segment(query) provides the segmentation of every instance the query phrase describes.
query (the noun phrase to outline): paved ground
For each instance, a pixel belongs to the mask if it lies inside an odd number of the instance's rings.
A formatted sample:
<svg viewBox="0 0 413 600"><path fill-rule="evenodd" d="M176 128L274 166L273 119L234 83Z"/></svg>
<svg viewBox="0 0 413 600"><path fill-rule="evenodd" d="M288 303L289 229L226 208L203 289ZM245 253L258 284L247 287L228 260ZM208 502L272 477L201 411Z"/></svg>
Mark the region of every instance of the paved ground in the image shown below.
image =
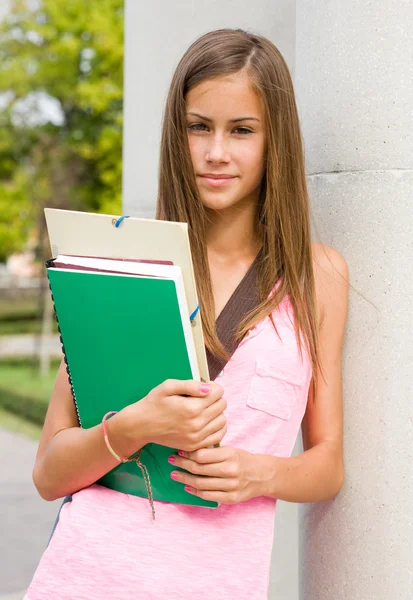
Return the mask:
<svg viewBox="0 0 413 600"><path fill-rule="evenodd" d="M32 470L37 449L37 443L23 436L6 431L0 427L0 454L1 458L0 479L0 600L22 600L26 588L30 582L41 555L47 544L61 501L46 502L40 497L32 481Z"/></svg>

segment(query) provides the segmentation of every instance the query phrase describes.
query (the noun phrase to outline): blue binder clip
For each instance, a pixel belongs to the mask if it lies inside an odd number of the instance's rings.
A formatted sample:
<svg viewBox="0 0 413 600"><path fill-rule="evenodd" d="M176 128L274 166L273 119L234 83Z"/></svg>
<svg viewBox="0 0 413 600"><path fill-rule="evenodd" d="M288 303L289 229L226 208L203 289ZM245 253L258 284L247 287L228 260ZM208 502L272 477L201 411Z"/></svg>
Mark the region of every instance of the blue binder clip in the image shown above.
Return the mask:
<svg viewBox="0 0 413 600"><path fill-rule="evenodd" d="M118 228L122 221L126 218L130 218L130 216L125 216L127 215L123 216L122 216L116 220L117 219L113 219L112 222L115 227Z"/></svg>
<svg viewBox="0 0 413 600"><path fill-rule="evenodd" d="M200 309L200 304L198 304L198 305L191 315L190 314L190 319L192 325L194 320L197 314Z"/></svg>

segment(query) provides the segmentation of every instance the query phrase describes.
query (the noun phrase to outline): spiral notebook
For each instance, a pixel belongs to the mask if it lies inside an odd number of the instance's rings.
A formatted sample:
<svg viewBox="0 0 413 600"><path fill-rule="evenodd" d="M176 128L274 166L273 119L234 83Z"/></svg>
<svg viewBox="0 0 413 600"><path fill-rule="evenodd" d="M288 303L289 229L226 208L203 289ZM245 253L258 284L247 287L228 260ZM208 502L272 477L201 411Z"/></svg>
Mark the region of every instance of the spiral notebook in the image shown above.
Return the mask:
<svg viewBox="0 0 413 600"><path fill-rule="evenodd" d="M141 399L152 389L166 379L200 379L199 369L181 267L166 261L131 261L103 258L60 255L46 262L47 272L64 353L80 426L87 428L99 424L106 412L120 409ZM168 456L178 449L151 443L143 447L141 458L149 473L154 500L216 508L218 503L204 500L184 491L184 485L169 478L171 471L178 468L168 464ZM147 497L148 493L142 472L135 463L122 463L96 482L127 494Z"/></svg>

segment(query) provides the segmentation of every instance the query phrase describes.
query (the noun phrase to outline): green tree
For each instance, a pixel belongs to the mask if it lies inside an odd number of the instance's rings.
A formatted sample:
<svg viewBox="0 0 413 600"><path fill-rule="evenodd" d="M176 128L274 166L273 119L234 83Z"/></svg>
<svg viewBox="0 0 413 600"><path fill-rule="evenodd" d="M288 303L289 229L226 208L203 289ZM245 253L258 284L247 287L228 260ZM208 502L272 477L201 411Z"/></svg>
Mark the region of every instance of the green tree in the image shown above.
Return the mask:
<svg viewBox="0 0 413 600"><path fill-rule="evenodd" d="M12 0L10 12L0 26L0 90L8 93L0 118L0 260L21 247L29 228L35 225L40 232L40 239L44 240L43 207L48 206L119 214L121 210L121 165L123 90L123 0ZM55 121L46 120L38 104L52 99L58 109Z"/></svg>

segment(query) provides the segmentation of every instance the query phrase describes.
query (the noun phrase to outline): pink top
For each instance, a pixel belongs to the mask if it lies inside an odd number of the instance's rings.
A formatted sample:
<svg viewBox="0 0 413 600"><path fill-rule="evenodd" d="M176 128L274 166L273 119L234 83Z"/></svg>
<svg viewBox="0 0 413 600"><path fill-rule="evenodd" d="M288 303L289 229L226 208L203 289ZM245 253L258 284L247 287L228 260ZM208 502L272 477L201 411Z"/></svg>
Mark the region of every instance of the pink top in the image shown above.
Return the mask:
<svg viewBox="0 0 413 600"><path fill-rule="evenodd" d="M261 496L235 505L222 505L214 509L160 502L156 501L156 521L153 521L148 500L94 484L74 494L72 501L63 505L57 527L48 547L43 554L27 592L27 600L100 600L104 598L118 600L194 600L266 600L268 591L276 500ZM226 412L228 431L222 443L252 452L287 457L291 455L305 410L312 373L311 362L304 346L301 363L293 327L291 305L287 296L273 315L281 340L277 335L268 316L246 335L216 380L223 386L228 406Z"/></svg>

